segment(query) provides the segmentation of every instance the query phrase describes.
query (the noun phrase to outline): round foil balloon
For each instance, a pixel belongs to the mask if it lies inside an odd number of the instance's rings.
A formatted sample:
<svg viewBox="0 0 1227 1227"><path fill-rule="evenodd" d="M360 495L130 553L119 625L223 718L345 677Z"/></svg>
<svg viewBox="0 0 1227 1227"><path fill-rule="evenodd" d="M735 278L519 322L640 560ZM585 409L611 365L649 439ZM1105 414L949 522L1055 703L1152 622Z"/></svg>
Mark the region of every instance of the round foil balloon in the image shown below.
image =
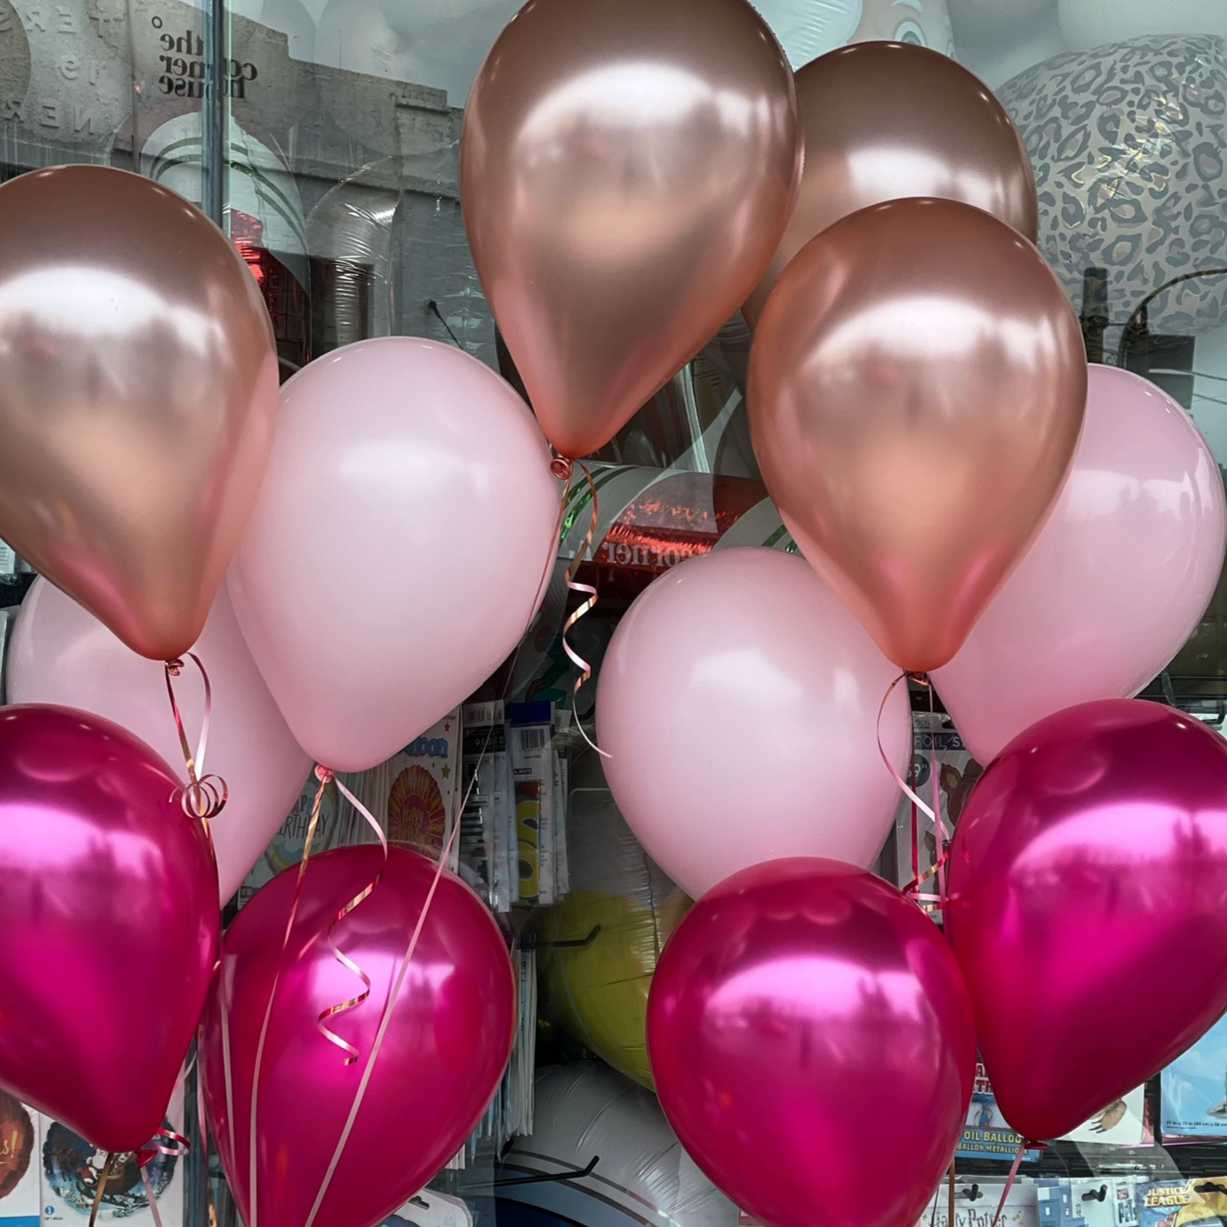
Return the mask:
<svg viewBox="0 0 1227 1227"><path fill-rule="evenodd" d="M216 875L203 825L187 817L176 796L180 781L146 744L109 720L67 707L19 705L0 708L0 925L7 937L0 949L0 998L5 1004L4 1026L0 1028L0 1085L107 1151L128 1151L142 1148L158 1129L192 1038L216 958L219 921Z"/></svg>
<svg viewBox="0 0 1227 1227"><path fill-rule="evenodd" d="M896 666L920 673L950 660L1036 533L1062 486L1079 437L1086 395L1086 356L1078 321L1048 265L1028 241L992 215L958 201L908 198L870 207L837 222L808 244L782 275L759 324L750 358L748 400L752 436L768 490L805 557L833 587Z"/></svg>
<svg viewBox="0 0 1227 1227"><path fill-rule="evenodd" d="M298 866L285 871L256 894L226 932L217 976L202 1021L203 1094L209 1122L243 1221L271 1227L373 1227L398 1208L451 1160L477 1124L498 1086L510 1052L516 1016L514 976L502 937L489 912L467 886L447 872L440 878L375 1062L371 1064L381 1020L434 879L435 865L418 854L393 845L385 862L381 848L351 845L311 859L295 909ZM361 1085L366 1089L334 1171L329 1168ZM344 909L378 878L374 891L347 914ZM282 953L290 918L293 923L286 954Z"/></svg>
<svg viewBox="0 0 1227 1227"><path fill-rule="evenodd" d="M198 638L257 496L271 447L277 406L278 368L271 324L255 281L237 251L211 221L175 193L135 174L96 166L62 166L23 175L0 186L0 536L37 569L86 607L134 651L154 659L177 658Z"/></svg>
<svg viewBox="0 0 1227 1227"><path fill-rule="evenodd" d="M745 866L786 856L828 856L866 867L874 862L892 825L899 794L883 756L901 773L906 769L911 733L905 687L888 692L897 673L831 590L801 558L762 547L736 547L688 560L651 583L624 616L602 661L597 698L598 741L610 755L603 767L619 809L654 861L694 899Z"/></svg>
<svg viewBox="0 0 1227 1227"><path fill-rule="evenodd" d="M1227 741L1192 717L1155 703L1124 699L1081 704L1040 720L1011 742L978 782L956 828L948 873L948 932L971 993L982 1056L1002 1113L1012 1128L1030 1139L1045 1140L1064 1135L1149 1078L1198 1039L1227 1009ZM1164 990L1157 995L1135 992L1161 966Z"/></svg>
<svg viewBox="0 0 1227 1227"><path fill-rule="evenodd" d="M298 798L312 761L295 741L250 655L223 583L195 651L206 664L211 684L212 710L205 769L224 778L230 795L211 829L217 859L220 901L224 905L236 892ZM184 776L182 750L169 708L163 667L132 652L87 611L40 576L28 592L13 631L7 663L8 698L17 703L61 703L109 718L149 744ZM192 745L199 734L205 712L204 689L193 669L176 685L176 696Z"/></svg>
<svg viewBox="0 0 1227 1227"><path fill-rule="evenodd" d="M578 1061L539 1069L535 1078L533 1135L514 1139L503 1160L503 1171L545 1176L567 1173L566 1181L546 1180L525 1184L501 1180L496 1189L497 1220L501 1227L643 1227L644 1220L681 1227L737 1227L738 1211L696 1166L671 1129L655 1096L597 1061ZM596 1158L597 1166L587 1177L574 1175Z"/></svg>
<svg viewBox="0 0 1227 1227"><path fill-rule="evenodd" d="M967 989L948 945L930 918L892 886L865 871L827 859L793 858L758 865L732 876L700 900L682 922L662 955L649 1000L648 1045L660 1103L683 1144L707 1175L744 1211L773 1227L812 1227L816 1223L885 1227L914 1224L948 1166L962 1132L974 1081L975 1040Z"/></svg>
<svg viewBox="0 0 1227 1227"><path fill-rule="evenodd" d="M1207 36L1147 37L1053 57L1011 79L997 92L1018 123L1034 164L1040 206L1039 245L1082 313L1123 325L1152 293L1160 292L1147 306L1147 325L1151 331L1180 335L1204 332L1227 320L1227 275L1178 279L1201 270L1227 267L1227 163L1220 126L1227 106L1227 51L1223 39Z"/></svg>
<svg viewBox="0 0 1227 1227"><path fill-rule="evenodd" d="M1213 595L1223 568L1227 524L1222 473L1190 416L1157 386L1124 369L1092 364L1084 428L1071 471L1051 516L1024 558L978 621L960 652L932 676L965 744L979 762L989 763L1010 740L1041 717L1085 701L1134 696L1161 671L1191 636Z"/></svg>
<svg viewBox="0 0 1227 1227"><path fill-rule="evenodd" d="M784 232L800 174L801 144L792 75L777 42L746 0L530 0L503 32L487 58L470 95L461 141L460 193L469 241L485 293L548 439L565 456L581 457L603 446L637 410L727 322L762 275Z"/></svg>
<svg viewBox="0 0 1227 1227"><path fill-rule="evenodd" d="M572 1036L608 1064L650 1089L652 1084L646 1049L646 1015L649 987L662 949L692 902L651 860L618 811L596 754L587 753L571 763L567 815L567 859L570 887L561 903L540 910L534 924L544 944L537 953L543 1015L557 1017Z"/></svg>
<svg viewBox="0 0 1227 1227"><path fill-rule="evenodd" d="M796 83L805 137L805 163L795 210L774 259L742 310L753 327L783 269L808 241L838 219L868 205L902 197L927 196L957 199L990 212L1033 241L1036 237L1036 194L1029 156L1007 111L976 77L947 56L910 44L878 41L857 44L825 55L797 71Z"/></svg>

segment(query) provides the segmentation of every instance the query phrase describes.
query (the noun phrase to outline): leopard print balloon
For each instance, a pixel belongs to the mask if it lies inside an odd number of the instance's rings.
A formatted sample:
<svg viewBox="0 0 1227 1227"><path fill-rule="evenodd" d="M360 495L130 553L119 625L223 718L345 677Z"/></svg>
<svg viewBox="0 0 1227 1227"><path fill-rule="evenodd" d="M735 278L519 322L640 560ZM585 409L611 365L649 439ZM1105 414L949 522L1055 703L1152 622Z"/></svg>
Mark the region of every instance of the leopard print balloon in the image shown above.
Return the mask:
<svg viewBox="0 0 1227 1227"><path fill-rule="evenodd" d="M1110 320L1122 324L1147 295L1184 273L1227 266L1227 42L1215 36L1149 36L1081 52L1058 55L1014 77L996 91L1019 125L1034 164L1040 203L1040 247L1059 274L1077 309L1082 307L1084 271L1096 267L1107 271ZM1227 322L1227 275L1188 280L1163 292L1148 309L1152 331L1191 336Z"/></svg>

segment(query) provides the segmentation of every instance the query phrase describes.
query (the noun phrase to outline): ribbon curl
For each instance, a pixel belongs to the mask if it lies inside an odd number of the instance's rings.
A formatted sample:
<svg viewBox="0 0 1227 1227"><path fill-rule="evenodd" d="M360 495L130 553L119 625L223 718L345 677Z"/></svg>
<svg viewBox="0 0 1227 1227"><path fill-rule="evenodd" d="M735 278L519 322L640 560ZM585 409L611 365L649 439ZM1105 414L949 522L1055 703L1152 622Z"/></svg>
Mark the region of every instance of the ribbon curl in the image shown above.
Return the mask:
<svg viewBox="0 0 1227 1227"><path fill-rule="evenodd" d="M490 745L492 733L487 733L464 796L457 807L452 830L438 858L433 877L389 995L346 1120L303 1227L313 1227L362 1107L373 1071L442 876L461 826L459 816L466 808ZM249 1179L251 1227L258 1227L257 1112L259 1077L267 1031L280 977L280 969L296 915L303 877L316 829L324 785L331 779L376 831L387 855L386 837L373 817L329 770L317 765L315 774L321 782L314 801L290 915L257 1049L250 1118ZM333 944L337 957L363 980L365 992L322 1013L316 1021L322 1032L348 1053L347 1066L360 1059L357 1050L322 1025L328 1019L369 999L372 982ZM232 1151L234 1146L233 1123L233 1083L230 1069L228 1007L225 977L219 983L219 998L223 1015L223 1056ZM551 473L564 482L555 529L555 541L563 528L573 469L572 461L556 457L551 464ZM507 697L523 641L539 611L533 607L507 670L503 698ZM378 882L378 876L372 884L336 913L329 931L329 941L337 923L364 900ZM584 549L588 547L596 528L596 490L585 468L594 502L592 525ZM552 553L543 569L538 590L543 589L555 560ZM584 669L589 667L568 649L568 655ZM567 621L566 630L591 604ZM595 599L596 591L580 586ZM574 689L590 676L590 670Z"/></svg>
<svg viewBox="0 0 1227 1227"><path fill-rule="evenodd" d="M171 798L178 800L187 816L201 820L212 843L209 821L220 813L228 800L228 786L223 778L215 774L206 774L204 769L212 707L211 683L206 670L196 653L187 653L188 657L196 666L202 677L205 698L200 737L196 753L192 754L174 689L173 679L179 677L184 667L184 661L177 658L164 662L166 687L189 781L186 787L176 789Z"/></svg>
<svg viewBox="0 0 1227 1227"><path fill-rule="evenodd" d="M930 762L933 785L933 806L928 805L901 776L890 760L882 741L882 723L887 703L899 683L906 680L915 680L929 689L930 715L934 715L933 688L926 674L911 674L905 671L899 674L890 684L880 704L876 725L877 741L880 756L895 785L910 799L912 806L912 880L901 890L927 911L939 911L946 908L945 867L949 857L949 835L941 816L939 775L934 738L930 729ZM936 846L934 863L922 873L919 868L919 838L917 810L923 812L934 824ZM921 892L919 888L933 876L937 877L938 890L937 894Z"/></svg>
<svg viewBox="0 0 1227 1227"><path fill-rule="evenodd" d="M364 988L360 994L328 1007L317 1016L317 1027L327 1039L347 1053L344 1065L353 1065L359 1058L359 1050L325 1025L328 1020L361 1004L370 996L372 983L370 978L357 963L340 950L334 939L334 931L340 922L372 894L382 879L388 856L388 840L379 823L370 812L346 786L334 776L334 783L338 789L360 813L377 836L383 852L383 861L379 870L371 882L336 912L329 926L327 940L337 960L362 981Z"/></svg>
<svg viewBox="0 0 1227 1227"><path fill-rule="evenodd" d="M567 657L580 672L572 688L572 711L575 722L587 745L601 757L610 758L610 754L599 747L589 735L580 718L577 705L579 689L592 677L592 666L572 648L567 636L572 627L596 605L598 598L597 589L591 585L578 582L575 577L593 543L599 521L599 495L591 473L585 464L579 463L589 490L591 505L591 518L587 533L566 572L565 581L570 591L582 594L587 598L567 618L561 632L562 646ZM562 458L554 460L551 467L556 476L565 476L567 485L562 498L565 505L573 475L574 462Z"/></svg>
<svg viewBox="0 0 1227 1227"><path fill-rule="evenodd" d="M251 1217L250 1227L257 1227L258 1215L257 1182L259 1081L266 1041L285 956L291 937L301 899L303 883L319 821L325 787L336 778L333 770L316 764L315 773L318 783L309 820L303 850L281 948L258 1039L253 1076L253 1089L249 1122L249 1187L252 1192ZM228 1096L230 1080L227 1076Z"/></svg>

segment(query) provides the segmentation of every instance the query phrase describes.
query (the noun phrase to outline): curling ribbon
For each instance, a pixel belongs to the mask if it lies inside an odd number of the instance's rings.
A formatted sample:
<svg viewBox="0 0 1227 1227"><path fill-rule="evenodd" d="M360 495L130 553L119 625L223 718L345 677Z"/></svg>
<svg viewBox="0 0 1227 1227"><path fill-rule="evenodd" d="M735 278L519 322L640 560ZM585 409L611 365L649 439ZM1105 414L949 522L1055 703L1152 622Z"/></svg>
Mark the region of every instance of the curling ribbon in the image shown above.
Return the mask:
<svg viewBox="0 0 1227 1227"><path fill-rule="evenodd" d="M397 1001L415 952L440 880L460 827L459 815L464 804L457 809L451 832L440 854L432 881L409 940L399 972L385 1007L350 1110L304 1227L313 1227L358 1115Z"/></svg>
<svg viewBox="0 0 1227 1227"><path fill-rule="evenodd" d="M334 771L317 764L315 770L318 785L312 807L282 945L259 1036L254 1066L252 1095L249 1126L249 1187L252 1191L250 1227L257 1227L258 1215L257 1180L259 1080L266 1041L286 950L289 944L301 897L303 883L320 817L323 796L327 784L335 779ZM230 1077L227 1069L227 1091L230 1098Z"/></svg>
<svg viewBox="0 0 1227 1227"><path fill-rule="evenodd" d="M224 779L215 774L205 774L205 761L212 706L211 684L207 673L198 656L188 652L189 659L194 662L202 677L205 699L200 737L196 754L192 754L175 694L172 679L179 676L185 664L180 658L164 662L166 686L189 780L186 788L176 790L175 796L188 816L200 819L209 834L209 821L220 813L228 799L228 788Z"/></svg>
<svg viewBox="0 0 1227 1227"><path fill-rule="evenodd" d="M179 1158L185 1157L191 1149L191 1145L187 1138L169 1129L161 1128L155 1133L155 1141L143 1148L139 1154L141 1178L144 1186L150 1211L154 1221L154 1227L163 1227L160 1209L148 1170L148 1166L156 1153ZM168 1139L174 1143L173 1148L156 1141L159 1137Z"/></svg>
<svg viewBox="0 0 1227 1227"><path fill-rule="evenodd" d="M163 1227L159 1206L146 1165L142 1165L140 1170L149 1208L154 1221L154 1227Z"/></svg>
<svg viewBox="0 0 1227 1227"><path fill-rule="evenodd" d="M383 851L383 860L378 872L369 884L335 913L328 930L328 943L338 961L361 980L364 986L363 991L356 996L328 1007L317 1017L317 1025L324 1036L347 1053L344 1065L352 1065L359 1059L358 1049L325 1026L326 1021L359 1005L369 997L371 990L371 980L358 964L342 952L334 940L334 930L339 923L371 894L381 881L388 857L388 841L383 829L371 813L342 782L334 777L334 782L339 790L363 817L376 835Z"/></svg>
<svg viewBox="0 0 1227 1227"><path fill-rule="evenodd" d="M99 1211L106 1187L109 1181L112 1167L117 1153L108 1151L106 1157L103 1168L98 1178L89 1221L89 1227L95 1227Z"/></svg>
<svg viewBox="0 0 1227 1227"><path fill-rule="evenodd" d="M1017 1178L1020 1166L1027 1151L1031 1149L1047 1149L1045 1144L1023 1138L1021 1141L1013 1161L997 1208L990 1227L997 1227L1010 1192Z"/></svg>
<svg viewBox="0 0 1227 1227"><path fill-rule="evenodd" d="M492 740L492 730L487 733L465 791L456 809L451 832L439 856L432 881L409 940L398 974L386 1003L350 1110L304 1227L312 1227L329 1189L333 1176L343 1154L362 1104L385 1036L415 952L440 880L460 828L460 816L467 806ZM517 646L507 678L509 687L519 649ZM255 1177L253 1164L252 1184L253 1222L254 1227Z"/></svg>
<svg viewBox="0 0 1227 1227"><path fill-rule="evenodd" d="M437 889L460 828L460 816L466 807L492 740L488 732L464 795L457 806L451 832L439 856L432 881L407 945L396 980L386 1002L351 1107L304 1227L313 1227L352 1131ZM314 802L282 952L284 958L298 905L303 876L317 824L325 781L332 780L378 834L387 856L386 836L371 814L331 772L317 765L316 773L321 782ZM258 1227L257 1110L260 1071L265 1040L280 975L279 962L258 1044L253 1081L249 1151L250 1227ZM363 979L365 991L358 997L325 1011L316 1021L323 1033L349 1053L346 1064L355 1064L361 1054L322 1025L326 1019L343 1010L352 1008L369 998L370 980L333 945L334 953ZM233 1152L233 1093L230 1063L228 1010L224 975L219 984L225 1082ZM572 461L559 457L551 461L551 473L564 482L555 530L555 540L563 528L573 469ZM511 684L522 643L538 612L535 606L529 616L508 668L503 698ZM337 913L330 928L329 939L336 924L370 894L375 883ZM583 549L587 547L596 528L596 491L588 474L594 504L592 525ZM554 562L552 555L543 569L539 588L543 588ZM568 650L568 654L586 670L588 666ZM568 621L564 634L578 614Z"/></svg>
<svg viewBox="0 0 1227 1227"><path fill-rule="evenodd" d="M912 855L913 879L901 890L927 910L939 910L945 907L946 898L944 870L949 855L945 827L940 816L940 791L934 739L930 733L930 759L934 788L934 805L930 807L900 775L891 762L882 741L881 727L886 705L898 684L910 678L929 687L931 715L933 711L932 687L926 675L916 675L903 672L891 682L880 704L876 725L877 741L880 756L895 785L909 798L912 805ZM922 874L919 870L919 842L916 810L923 812L934 824L936 847L934 864ZM938 879L938 894L924 893L918 890L926 881L936 875Z"/></svg>
<svg viewBox="0 0 1227 1227"><path fill-rule="evenodd" d="M572 627L596 605L599 596L594 586L577 582L575 578L579 568L592 546L599 519L599 497L590 469L579 463L589 489L591 504L591 519L587 533L566 572L566 584L570 591L582 594L587 598L569 615L562 629L561 638L564 651L570 661L580 672L572 688L572 709L575 722L588 746L603 758L611 758L610 754L597 746L585 729L578 713L577 702L579 689L592 677L592 666L572 648L567 636ZM573 462L559 458L553 462L552 468L557 476L565 474L568 488L572 478Z"/></svg>

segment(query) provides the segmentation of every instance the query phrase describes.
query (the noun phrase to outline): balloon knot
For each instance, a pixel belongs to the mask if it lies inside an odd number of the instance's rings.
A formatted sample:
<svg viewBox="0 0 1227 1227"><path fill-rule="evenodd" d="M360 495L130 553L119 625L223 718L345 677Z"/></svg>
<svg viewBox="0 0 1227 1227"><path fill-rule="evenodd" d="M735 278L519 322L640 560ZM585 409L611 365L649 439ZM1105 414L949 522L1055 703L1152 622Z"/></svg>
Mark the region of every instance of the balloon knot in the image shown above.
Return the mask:
<svg viewBox="0 0 1227 1227"><path fill-rule="evenodd" d="M552 475L561 480L566 480L570 478L573 470L573 461L565 457L558 456L553 458L550 464L550 468Z"/></svg>
<svg viewBox="0 0 1227 1227"><path fill-rule="evenodd" d="M321 764L317 764L314 770L315 776L320 783L325 784L332 782L335 777L335 772L331 769L326 767Z"/></svg>
<svg viewBox="0 0 1227 1227"><path fill-rule="evenodd" d="M165 661L165 668L168 675L172 677L178 677L184 667L183 661L178 658L173 658Z"/></svg>
<svg viewBox="0 0 1227 1227"><path fill-rule="evenodd" d="M907 674L909 680L913 681L922 686L929 687L931 683L928 672L915 672L909 671Z"/></svg>

